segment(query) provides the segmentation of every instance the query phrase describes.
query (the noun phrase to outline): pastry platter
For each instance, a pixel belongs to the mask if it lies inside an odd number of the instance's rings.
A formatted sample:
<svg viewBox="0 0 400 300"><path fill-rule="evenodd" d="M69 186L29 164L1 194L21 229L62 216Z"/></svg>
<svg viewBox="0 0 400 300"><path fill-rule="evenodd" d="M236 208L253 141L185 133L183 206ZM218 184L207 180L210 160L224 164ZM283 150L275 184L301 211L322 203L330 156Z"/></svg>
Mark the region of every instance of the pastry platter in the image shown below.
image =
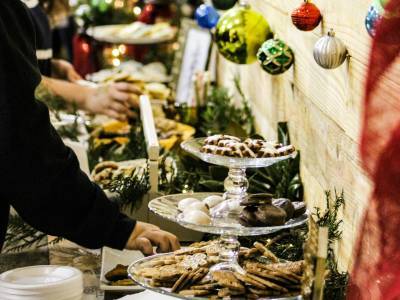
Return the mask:
<svg viewBox="0 0 400 300"><path fill-rule="evenodd" d="M210 153L206 153L201 151L205 141L205 138L195 138L197 139L192 139L181 144L181 147L186 151L194 155L204 161L212 164L229 167L230 168L254 168L267 167L279 162L295 156L297 152L293 152L288 155L276 157L255 158L247 157L239 158L241 157L236 157L219 155Z"/></svg>
<svg viewBox="0 0 400 300"><path fill-rule="evenodd" d="M207 254L199 251L199 248L189 247L188 248L179 250L174 253L159 254L141 259L134 262L128 267L128 274L131 279L139 285L146 289L162 294L182 299L208 299L213 295L223 296L219 293L225 293L225 297L232 297L232 299L245 299L247 294L258 293L257 299L280 300L298 300L303 299L300 293L300 277L298 272L294 277L297 283L292 282L292 287L296 286L297 292L290 291L291 289L290 285L285 287L284 280L277 278L281 282L279 286L274 284L274 278L270 281L263 281L262 276L268 276L267 274L260 276L252 275L260 267L265 266L270 267L279 266L282 268L282 272L286 274L303 263L302 261L296 262L281 262L273 264L263 264L256 262L243 262L246 266L246 272L242 275L235 273L227 272L217 273L213 272L209 273L211 262L216 256L212 253ZM249 277L271 285L272 289L253 282L257 287L252 286L251 279L247 284L246 282ZM224 282L224 277L229 278L230 275L237 285L237 290L234 290L230 282ZM249 253L254 252L254 249L243 248L242 253ZM242 295L234 295L239 289L242 289ZM215 247L212 245L208 245L200 248ZM190 260L190 267L184 265ZM192 278L186 281L181 278ZM218 282L215 281L218 274ZM242 279L239 282L237 278Z"/></svg>
<svg viewBox="0 0 400 300"><path fill-rule="evenodd" d="M255 236L273 233L282 230L300 226L306 223L308 219L309 213L308 211L295 218L291 219L279 226L257 227L248 227L241 225L238 220L239 214L237 213L227 215L229 216L213 217L212 216L210 224L199 224L185 220L184 213L178 208L179 202L185 199L197 199L201 201L211 196L222 196L221 194L215 193L192 193L188 194L177 194L164 196L154 199L149 202L149 209L154 213L164 218L177 223L186 228L202 232L221 235L251 236Z"/></svg>

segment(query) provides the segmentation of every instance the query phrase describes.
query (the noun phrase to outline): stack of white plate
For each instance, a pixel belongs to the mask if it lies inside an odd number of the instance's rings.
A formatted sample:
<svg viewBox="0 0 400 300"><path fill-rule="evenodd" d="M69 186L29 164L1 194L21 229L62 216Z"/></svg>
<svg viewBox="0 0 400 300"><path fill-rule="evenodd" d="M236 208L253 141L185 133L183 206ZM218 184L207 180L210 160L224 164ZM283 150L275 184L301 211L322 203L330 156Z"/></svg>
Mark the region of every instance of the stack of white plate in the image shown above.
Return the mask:
<svg viewBox="0 0 400 300"><path fill-rule="evenodd" d="M83 280L82 273L75 268L63 266L31 266L33 267L20 268L8 271L0 275L0 300L81 300L83 293Z"/></svg>

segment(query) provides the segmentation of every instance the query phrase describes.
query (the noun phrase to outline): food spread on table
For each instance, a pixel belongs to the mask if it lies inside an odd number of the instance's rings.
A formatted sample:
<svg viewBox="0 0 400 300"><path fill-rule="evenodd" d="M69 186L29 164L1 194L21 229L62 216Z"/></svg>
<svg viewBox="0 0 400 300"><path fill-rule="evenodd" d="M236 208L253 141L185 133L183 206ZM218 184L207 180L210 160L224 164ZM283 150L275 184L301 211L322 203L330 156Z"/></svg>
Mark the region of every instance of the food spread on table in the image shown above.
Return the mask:
<svg viewBox="0 0 400 300"><path fill-rule="evenodd" d="M108 69L104 69L86 76L87 80L97 83L101 83L121 81L134 82L147 82L145 83L155 82L162 83L169 82L171 78L168 76L167 71L165 65L159 62L155 62L144 65L140 63L133 60L128 60L130 61L123 62L117 67L112 68Z"/></svg>
<svg viewBox="0 0 400 300"><path fill-rule="evenodd" d="M257 299L263 296L275 296L279 297L300 295L304 261L297 261L293 262L281 261L263 244L259 242L255 242L252 248L241 248L239 255L239 264L243 268L243 272L236 271L214 270L213 266L219 262L218 254L222 251L217 240L203 242L199 242L170 254L157 256L142 263L136 263L130 270L133 274L133 278L153 288L162 288L169 292L188 297L199 297L211 299L224 299L231 297L250 299Z"/></svg>

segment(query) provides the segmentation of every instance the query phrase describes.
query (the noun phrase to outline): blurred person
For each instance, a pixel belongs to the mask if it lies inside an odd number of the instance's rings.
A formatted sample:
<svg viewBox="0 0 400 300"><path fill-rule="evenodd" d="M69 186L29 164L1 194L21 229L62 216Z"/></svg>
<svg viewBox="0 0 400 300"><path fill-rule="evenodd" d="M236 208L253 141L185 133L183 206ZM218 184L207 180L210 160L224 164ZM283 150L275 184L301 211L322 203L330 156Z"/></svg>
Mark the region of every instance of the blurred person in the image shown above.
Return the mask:
<svg viewBox="0 0 400 300"><path fill-rule="evenodd" d="M37 64L35 44L35 27L28 8L19 0L0 0L0 7L0 169L2 176L0 183L0 251L3 244L11 205L25 221L35 228L50 235L64 237L87 248L98 248L105 246L120 249L137 249L148 255L153 254L153 246L157 246L159 252L169 252L179 248L179 242L173 234L161 230L154 225L135 221L120 212L119 206L108 199L102 190L81 171L76 157L72 150L65 146L50 122L48 108L41 102L34 99L34 92L42 79Z"/></svg>
<svg viewBox="0 0 400 300"><path fill-rule="evenodd" d="M139 92L133 85L125 83L113 83L105 86L101 86L94 88L80 85L76 83L83 78L77 73L72 64L64 60L53 58L51 25L47 13L48 12L53 24L55 24L65 17L67 13L68 3L63 0L31 0L21 0L29 7L36 31L36 54L40 71L42 75L43 83L51 92L62 98L67 102L76 104L78 108L97 114L104 114L119 120L124 121L133 116L132 108L138 108L139 104L138 96Z"/></svg>

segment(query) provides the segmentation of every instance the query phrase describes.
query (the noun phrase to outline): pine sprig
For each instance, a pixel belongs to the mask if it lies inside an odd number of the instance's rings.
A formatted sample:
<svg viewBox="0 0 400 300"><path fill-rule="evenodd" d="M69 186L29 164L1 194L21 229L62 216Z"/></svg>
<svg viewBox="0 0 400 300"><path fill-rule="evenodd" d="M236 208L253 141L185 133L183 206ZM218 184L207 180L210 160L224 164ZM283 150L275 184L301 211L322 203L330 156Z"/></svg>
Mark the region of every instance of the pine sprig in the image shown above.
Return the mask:
<svg viewBox="0 0 400 300"><path fill-rule="evenodd" d="M337 261L333 246L335 242L342 238L342 231L341 226L343 221L338 218L339 209L345 205L345 200L343 190L339 195L335 189L334 201L332 199L330 191L326 191L325 194L327 209L323 212L318 208L314 209L317 211L313 214L317 219L317 224L321 227L328 227L328 255L327 262L329 273L326 280L326 286L324 292L324 299L341 300L346 299L346 292L349 279L349 275L348 272L340 272L338 269Z"/></svg>
<svg viewBox="0 0 400 300"><path fill-rule="evenodd" d="M336 241L341 239L342 235L342 231L340 227L342 226L343 220L338 220L338 216L339 210L345 203L343 190L340 195L339 195L335 189L335 201L332 201L331 196L331 192L326 190L325 195L327 208L323 213L320 208L316 207L314 215L317 219L317 224L321 227L328 227L329 246L332 248L332 244Z"/></svg>
<svg viewBox="0 0 400 300"><path fill-rule="evenodd" d="M240 88L239 79L235 79L235 84L242 98L241 105L236 105L234 100L226 88L217 87L213 87L207 98L206 106L200 115L201 125L198 129L198 133L203 136L222 133L240 136L251 136L255 130L254 119L247 99Z"/></svg>
<svg viewBox="0 0 400 300"><path fill-rule="evenodd" d="M4 247L4 252L18 252L32 248L38 248L43 247L48 245L47 234L41 232L37 230L28 224L18 215L10 214L9 219L8 229L6 235ZM55 244L61 241L63 238L55 238L50 244Z"/></svg>
<svg viewBox="0 0 400 300"><path fill-rule="evenodd" d="M149 171L147 167L145 168L138 168L129 176L121 174L107 186L105 188L109 190L114 193L116 193L120 196L116 199L120 205L125 207L130 206L132 210L140 206L142 202L143 196L148 192L150 188Z"/></svg>

